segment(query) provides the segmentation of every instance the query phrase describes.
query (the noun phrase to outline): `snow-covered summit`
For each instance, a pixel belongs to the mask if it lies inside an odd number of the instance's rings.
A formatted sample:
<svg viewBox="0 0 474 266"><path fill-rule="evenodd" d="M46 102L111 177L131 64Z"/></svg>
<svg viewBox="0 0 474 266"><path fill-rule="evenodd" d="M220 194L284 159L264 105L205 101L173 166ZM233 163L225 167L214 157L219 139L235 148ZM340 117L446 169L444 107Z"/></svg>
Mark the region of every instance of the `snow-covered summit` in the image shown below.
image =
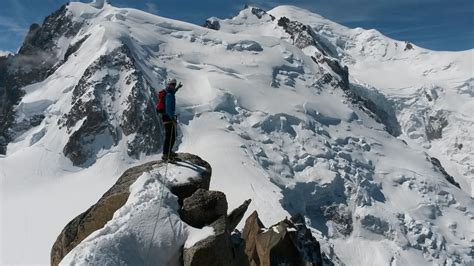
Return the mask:
<svg viewBox="0 0 474 266"><path fill-rule="evenodd" d="M415 46L406 50L406 42L393 41L377 32L343 27L301 9L285 6L266 12L250 6L233 19L215 20L221 25L218 31L134 10L109 6L99 9L88 4L73 2L67 6L61 19L52 21L70 22L73 30L56 36L46 43L59 60L42 81L23 87L25 94L14 110L15 127L5 156L0 159L2 186L2 263L48 263L49 249L60 230L70 219L90 206L115 180L117 176L132 165L156 159L162 143L160 119L154 111L155 93L168 78L176 78L185 84L178 95L179 131L179 150L197 154L212 164L214 177L210 187L225 192L231 209L251 197L250 212L257 209L265 224L273 224L292 214L301 213L322 245L322 249L336 263L357 264L472 264L474 202L465 186L472 177L472 119L467 112L472 104L472 71L467 60L472 57L472 50L458 53L431 52ZM464 190L459 189L447 181L444 173L431 162L435 156ZM440 129L443 137L429 140L427 130L437 136ZM443 63L453 62L445 69ZM457 135L457 147L452 142Z"/></svg>
<svg viewBox="0 0 474 266"><path fill-rule="evenodd" d="M106 0L94 0L89 4L92 6L96 8L104 8L104 6L108 5L108 1Z"/></svg>

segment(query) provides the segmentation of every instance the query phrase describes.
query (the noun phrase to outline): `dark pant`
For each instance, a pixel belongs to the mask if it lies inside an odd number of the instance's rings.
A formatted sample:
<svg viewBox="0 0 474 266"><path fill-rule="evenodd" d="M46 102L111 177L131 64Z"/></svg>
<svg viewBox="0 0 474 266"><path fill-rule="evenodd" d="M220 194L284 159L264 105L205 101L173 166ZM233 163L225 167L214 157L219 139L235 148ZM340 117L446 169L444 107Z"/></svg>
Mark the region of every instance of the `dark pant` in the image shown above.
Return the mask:
<svg viewBox="0 0 474 266"><path fill-rule="evenodd" d="M168 123L164 123L165 133L165 139L163 147L163 154L165 155L170 153L171 152L175 142L176 136L176 124L173 122L166 122Z"/></svg>

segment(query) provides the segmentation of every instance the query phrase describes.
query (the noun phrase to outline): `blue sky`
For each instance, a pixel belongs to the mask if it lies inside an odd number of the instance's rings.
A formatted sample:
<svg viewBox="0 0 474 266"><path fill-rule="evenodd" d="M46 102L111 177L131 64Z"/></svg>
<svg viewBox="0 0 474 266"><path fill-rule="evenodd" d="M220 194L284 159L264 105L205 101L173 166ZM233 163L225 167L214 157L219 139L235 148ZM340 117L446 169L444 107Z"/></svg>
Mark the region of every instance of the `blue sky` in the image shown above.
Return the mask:
<svg viewBox="0 0 474 266"><path fill-rule="evenodd" d="M290 1L272 0L268 1L260 0L208 0L204 1L188 0L111 0L113 6L138 8L162 16L182 20L201 25L209 17L214 16L222 18L232 17L246 4L254 5L267 9L283 4L290 4L310 10L336 22L351 27L375 28L391 38L401 40L407 40L425 48L436 50L447 50L454 51L474 48L474 0L346 0L296 0ZM16 51L20 45L30 24L42 22L43 18L59 8L67 0L0 0L0 50Z"/></svg>

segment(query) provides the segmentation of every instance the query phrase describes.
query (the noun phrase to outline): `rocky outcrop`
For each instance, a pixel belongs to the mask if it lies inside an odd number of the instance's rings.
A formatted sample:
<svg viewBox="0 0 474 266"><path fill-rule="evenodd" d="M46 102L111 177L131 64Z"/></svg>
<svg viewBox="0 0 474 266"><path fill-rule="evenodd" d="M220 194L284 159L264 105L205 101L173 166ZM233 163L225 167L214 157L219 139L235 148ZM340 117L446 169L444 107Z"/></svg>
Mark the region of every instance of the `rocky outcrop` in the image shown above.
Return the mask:
<svg viewBox="0 0 474 266"><path fill-rule="evenodd" d="M180 216L182 220L192 226L197 228L201 228L205 226L210 224L215 221L220 217L227 214L227 210L228 206L225 194L219 191L210 191L202 189L198 189L193 195L185 199L184 199L182 207L180 211Z"/></svg>
<svg viewBox="0 0 474 266"><path fill-rule="evenodd" d="M413 50L414 49L412 44L407 41L405 41L405 46L404 51L411 50Z"/></svg>
<svg viewBox="0 0 474 266"><path fill-rule="evenodd" d="M287 34L289 34L292 41L294 45L301 49L311 46L316 47L322 56L331 56L335 57L336 53L333 52L331 48L327 46L324 42L322 42L318 36L309 25L306 25L298 21L291 20L286 17L282 17L278 19L277 25L283 28Z"/></svg>
<svg viewBox="0 0 474 266"><path fill-rule="evenodd" d="M220 29L220 25L219 21L215 18L211 18L207 19L203 26L204 27L215 30L219 30Z"/></svg>
<svg viewBox="0 0 474 266"><path fill-rule="evenodd" d="M193 246L184 248L183 253L183 262L185 266L198 266L203 265L214 266L243 266L248 265L248 260L244 251L244 245L242 239L238 236L233 235L235 227L239 224L250 204L251 200L247 200L240 206L227 215L227 202L224 193L217 191L207 191L203 189L199 189L190 197L184 199L180 214L182 220L192 226L199 228L208 225L213 228L214 234L194 244Z"/></svg>
<svg viewBox="0 0 474 266"><path fill-rule="evenodd" d="M214 230L214 234L198 242L192 246L183 250L183 262L185 266L198 266L202 265L211 266L243 266L248 265L247 258L244 252L242 243L234 243L232 240L229 219L224 215L220 217L210 225Z"/></svg>
<svg viewBox="0 0 474 266"><path fill-rule="evenodd" d="M456 182L454 177L448 173L437 158L433 157L429 157L429 159L437 171L441 172L444 176L447 181L453 185L459 188L461 188L458 182Z"/></svg>
<svg viewBox="0 0 474 266"><path fill-rule="evenodd" d="M263 266L276 265L322 265L322 259L319 242L312 236L311 232L305 225L304 218L298 215L280 222L266 229L265 229L256 212L255 212L247 218L243 232L243 238L245 241L245 252L249 260L249 265L259 265Z"/></svg>
<svg viewBox="0 0 474 266"><path fill-rule="evenodd" d="M63 257L83 240L93 232L103 227L108 221L112 219L113 214L126 203L130 194L129 188L142 174L164 165L163 161L154 161L128 169L122 175L112 187L101 197L97 203L68 223L57 238L51 250L51 265L58 265ZM183 161L189 159L187 162L203 169L200 176L190 176L191 183L188 187L193 187L197 190L201 187L208 187L212 169L209 164L197 156L189 154L180 154L177 155ZM199 180L203 180L203 184L198 184Z"/></svg>
<svg viewBox="0 0 474 266"><path fill-rule="evenodd" d="M424 120L426 120L426 124L425 129L427 138L429 141L442 138L442 132L444 128L448 126L448 122L446 116L442 114L438 115L430 116Z"/></svg>

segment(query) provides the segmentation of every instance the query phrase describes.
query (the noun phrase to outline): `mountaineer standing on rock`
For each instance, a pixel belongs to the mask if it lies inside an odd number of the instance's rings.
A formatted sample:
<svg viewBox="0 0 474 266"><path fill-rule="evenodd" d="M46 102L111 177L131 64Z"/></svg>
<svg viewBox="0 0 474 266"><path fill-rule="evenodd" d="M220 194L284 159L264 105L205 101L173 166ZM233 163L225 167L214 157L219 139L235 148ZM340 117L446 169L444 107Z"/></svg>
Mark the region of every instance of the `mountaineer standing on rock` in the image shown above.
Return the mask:
<svg viewBox="0 0 474 266"><path fill-rule="evenodd" d="M156 111L162 115L162 119L165 131L165 138L163 148L163 160L171 160L175 158L176 154L172 151L175 141L176 137L177 119L175 114L175 110L176 102L175 95L179 88L183 87L182 86L181 82L177 85L176 79L171 79L167 84L166 88L162 90L158 94L158 100L156 106Z"/></svg>

